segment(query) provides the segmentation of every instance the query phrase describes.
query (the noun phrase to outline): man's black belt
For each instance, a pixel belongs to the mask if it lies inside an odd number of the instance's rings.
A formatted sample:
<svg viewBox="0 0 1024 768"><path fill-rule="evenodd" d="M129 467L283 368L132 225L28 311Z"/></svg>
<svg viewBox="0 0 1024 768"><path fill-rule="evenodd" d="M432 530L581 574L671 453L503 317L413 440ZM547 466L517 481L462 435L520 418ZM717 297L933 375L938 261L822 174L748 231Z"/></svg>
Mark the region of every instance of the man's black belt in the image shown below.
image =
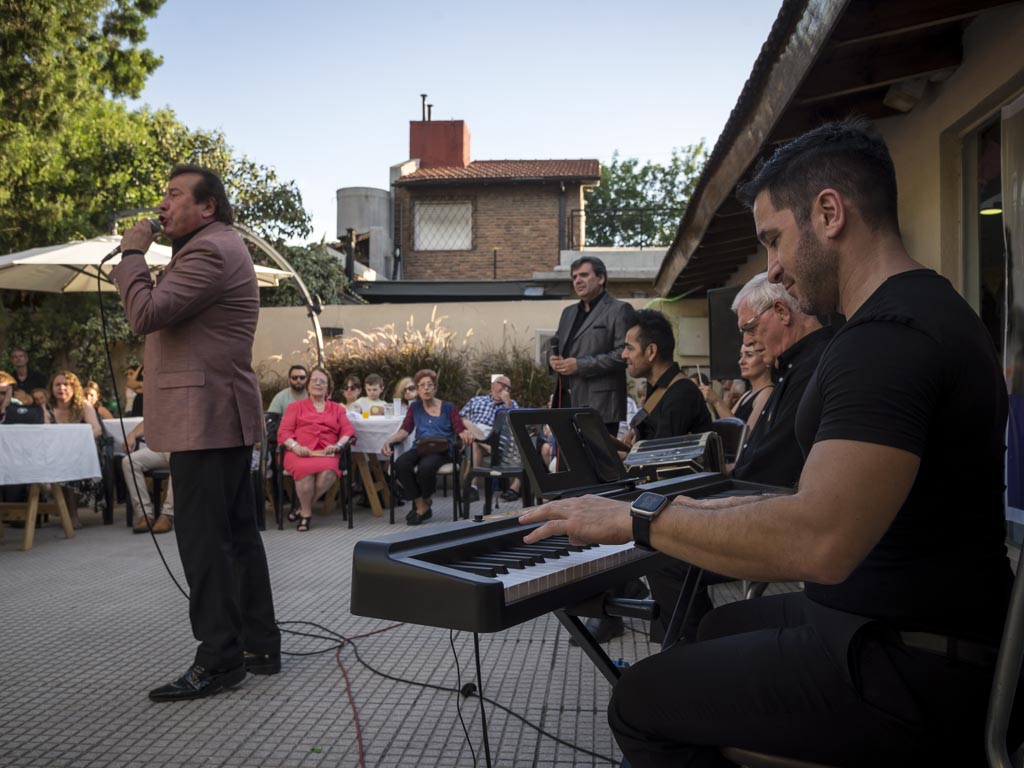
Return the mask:
<svg viewBox="0 0 1024 768"><path fill-rule="evenodd" d="M898 636L906 647L925 651L947 657L951 660L986 666L993 666L996 660L998 650L991 646L954 637L922 632L899 632Z"/></svg>

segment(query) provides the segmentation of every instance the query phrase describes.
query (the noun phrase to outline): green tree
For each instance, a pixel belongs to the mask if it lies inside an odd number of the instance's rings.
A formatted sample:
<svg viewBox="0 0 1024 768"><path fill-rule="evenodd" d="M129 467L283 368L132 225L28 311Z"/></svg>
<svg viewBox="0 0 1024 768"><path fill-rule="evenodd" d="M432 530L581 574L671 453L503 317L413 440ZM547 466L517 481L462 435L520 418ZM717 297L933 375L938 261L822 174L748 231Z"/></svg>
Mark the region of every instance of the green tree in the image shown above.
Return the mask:
<svg viewBox="0 0 1024 768"><path fill-rule="evenodd" d="M294 183L281 181L273 168L235 155L222 132L192 130L180 122L170 109L127 109L122 99L139 96L146 79L162 61L142 45L146 38L145 22L154 17L164 0L5 0L0 17L0 254L109 232L111 215L118 210L153 207L160 201L170 167L177 162L196 162L221 173L236 208L236 218L267 239L275 242L309 235L310 221ZM0 291L0 335L30 348L41 366L71 366L85 377L102 375L96 296L50 296ZM110 342L136 343L113 296L107 298Z"/></svg>
<svg viewBox="0 0 1024 768"><path fill-rule="evenodd" d="M697 144L673 149L671 159L665 165L651 162L641 164L637 158L620 159L618 152L613 153L611 164L602 165L600 186L586 191L586 245L591 246L665 246L670 244L708 154L703 141Z"/></svg>
<svg viewBox="0 0 1024 768"><path fill-rule="evenodd" d="M307 246L292 246L279 248L280 252L302 279L312 297L319 300L321 305L340 304L349 285L344 273L344 263L328 251L324 243ZM261 289L261 306L302 306L304 302L294 280L286 280L276 287Z"/></svg>

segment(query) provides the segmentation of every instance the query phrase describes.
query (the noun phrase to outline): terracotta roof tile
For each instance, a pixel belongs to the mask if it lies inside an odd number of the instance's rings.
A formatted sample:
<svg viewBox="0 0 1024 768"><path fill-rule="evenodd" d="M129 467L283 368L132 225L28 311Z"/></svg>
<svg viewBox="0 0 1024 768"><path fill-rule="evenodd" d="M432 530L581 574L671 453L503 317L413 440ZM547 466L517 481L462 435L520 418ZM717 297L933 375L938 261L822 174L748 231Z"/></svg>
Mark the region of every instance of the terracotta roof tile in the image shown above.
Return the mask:
<svg viewBox="0 0 1024 768"><path fill-rule="evenodd" d="M473 181L504 181L578 179L592 179L596 180L600 178L600 164L598 160L589 159L579 160L499 160L475 161L466 166L447 166L422 169L402 177L395 182L397 185L422 182Z"/></svg>

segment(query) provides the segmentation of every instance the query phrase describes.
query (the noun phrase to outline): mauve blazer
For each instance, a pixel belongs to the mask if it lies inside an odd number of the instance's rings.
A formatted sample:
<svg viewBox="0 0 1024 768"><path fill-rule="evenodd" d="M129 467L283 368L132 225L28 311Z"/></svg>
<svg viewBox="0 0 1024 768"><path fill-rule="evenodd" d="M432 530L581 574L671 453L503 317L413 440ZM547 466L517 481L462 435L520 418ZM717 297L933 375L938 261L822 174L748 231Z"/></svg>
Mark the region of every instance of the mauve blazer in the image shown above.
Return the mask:
<svg viewBox="0 0 1024 768"><path fill-rule="evenodd" d="M155 285L142 256L129 255L111 273L124 302L129 323L135 332L145 335L145 398L146 442L152 450L171 452L237 447L263 440L262 400L252 363L252 346L259 313L259 296L253 262L238 233L228 225L215 221L200 229L174 256Z"/></svg>

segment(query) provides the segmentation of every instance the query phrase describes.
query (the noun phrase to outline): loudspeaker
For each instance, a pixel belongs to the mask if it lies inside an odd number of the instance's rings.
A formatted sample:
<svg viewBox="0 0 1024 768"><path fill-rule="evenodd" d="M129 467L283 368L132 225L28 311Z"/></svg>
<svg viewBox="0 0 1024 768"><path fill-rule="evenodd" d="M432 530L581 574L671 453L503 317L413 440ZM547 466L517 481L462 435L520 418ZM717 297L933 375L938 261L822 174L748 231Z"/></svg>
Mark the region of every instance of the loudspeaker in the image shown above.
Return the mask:
<svg viewBox="0 0 1024 768"><path fill-rule="evenodd" d="M742 344L742 334L738 331L737 319L731 308L733 302L742 286L730 286L707 291L709 327L710 367L710 378L720 380L741 378L738 361Z"/></svg>

